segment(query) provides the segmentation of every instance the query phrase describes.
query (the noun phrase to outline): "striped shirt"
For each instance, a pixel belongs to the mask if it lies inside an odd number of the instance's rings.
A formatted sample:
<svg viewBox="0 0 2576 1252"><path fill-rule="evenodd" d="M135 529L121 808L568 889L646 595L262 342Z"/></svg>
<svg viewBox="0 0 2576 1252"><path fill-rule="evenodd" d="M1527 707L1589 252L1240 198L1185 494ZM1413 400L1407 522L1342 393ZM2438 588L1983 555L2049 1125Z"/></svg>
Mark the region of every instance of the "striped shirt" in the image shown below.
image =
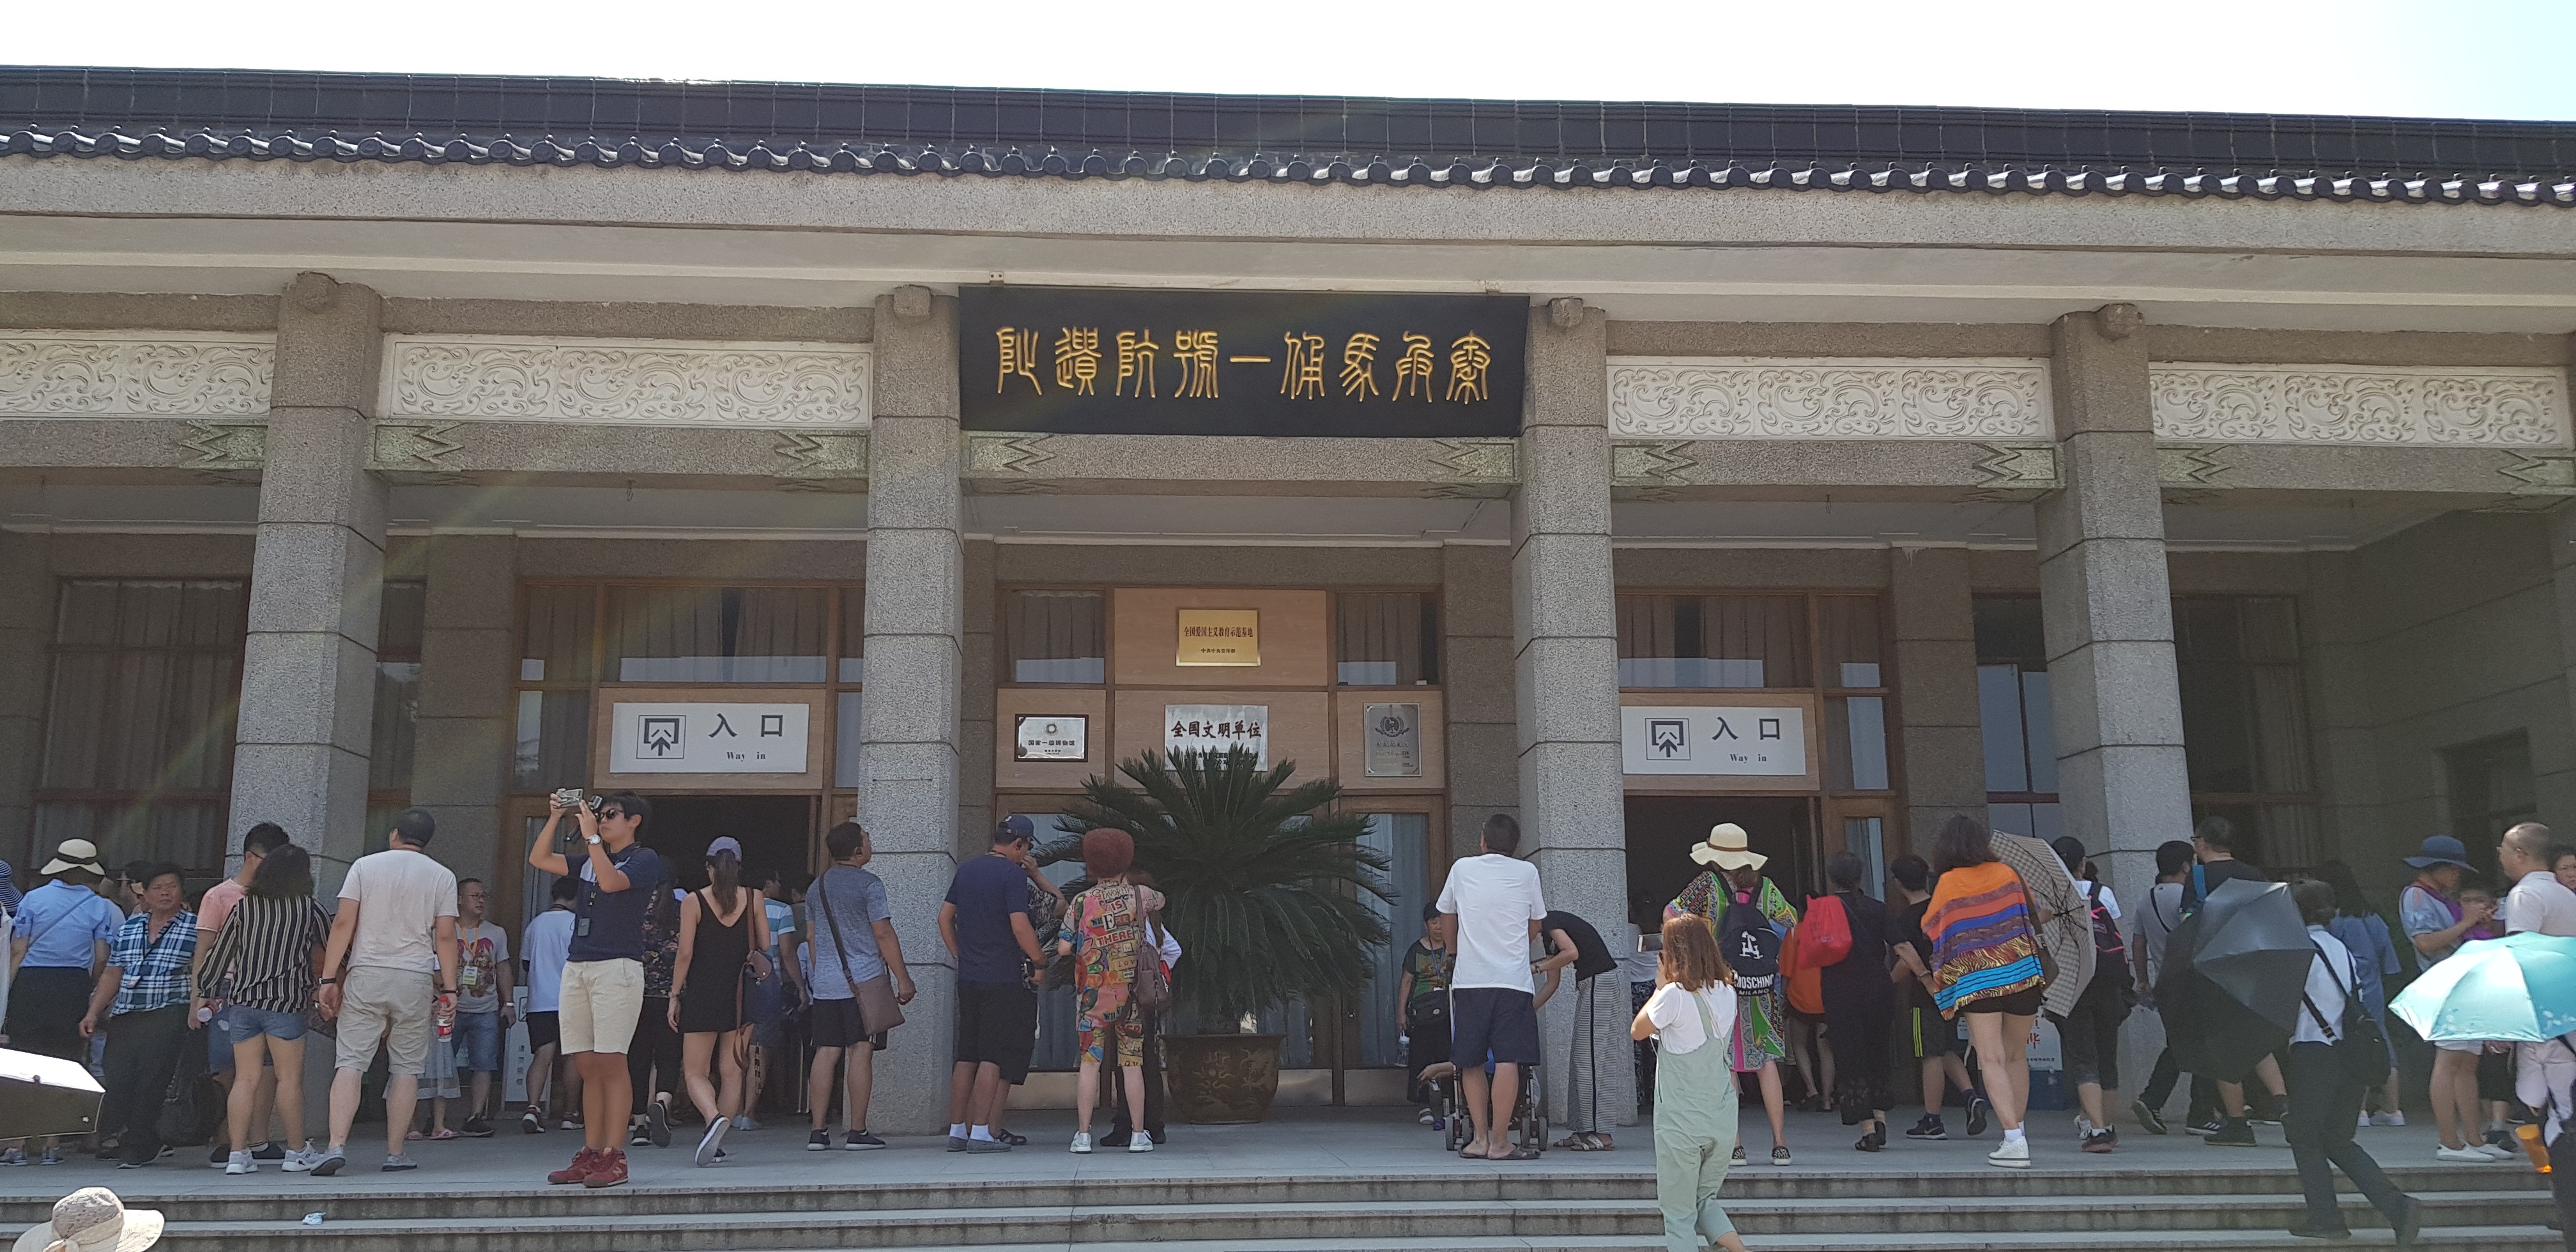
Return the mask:
<svg viewBox="0 0 2576 1252"><path fill-rule="evenodd" d="M197 995L272 1012L301 1013L313 1007L316 979L313 949L327 941L331 922L310 896L275 898L249 895L233 907L199 971Z"/></svg>
<svg viewBox="0 0 2576 1252"><path fill-rule="evenodd" d="M195 915L183 909L164 925L157 939L150 938L148 914L139 913L125 920L110 943L109 963L123 972L111 1011L111 1016L156 1010L184 1003L188 997L188 969L196 949Z"/></svg>

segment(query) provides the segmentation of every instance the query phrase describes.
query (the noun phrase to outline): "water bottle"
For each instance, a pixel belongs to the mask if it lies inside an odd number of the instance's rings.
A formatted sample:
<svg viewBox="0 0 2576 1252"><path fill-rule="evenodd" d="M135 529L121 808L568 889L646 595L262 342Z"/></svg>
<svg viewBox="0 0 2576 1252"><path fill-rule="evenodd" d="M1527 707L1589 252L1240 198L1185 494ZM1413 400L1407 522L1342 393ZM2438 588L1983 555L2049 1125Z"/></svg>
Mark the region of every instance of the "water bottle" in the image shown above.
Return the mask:
<svg viewBox="0 0 2576 1252"><path fill-rule="evenodd" d="M2542 1127L2536 1124L2523 1124L2515 1128L2515 1134L2528 1157L2541 1175L2548 1175L2553 1172L2548 1147L2542 1143Z"/></svg>
<svg viewBox="0 0 2576 1252"><path fill-rule="evenodd" d="M442 997L437 1000L434 1015L437 1037L440 1042L448 1042L452 1040L455 1021L454 1001L452 997Z"/></svg>

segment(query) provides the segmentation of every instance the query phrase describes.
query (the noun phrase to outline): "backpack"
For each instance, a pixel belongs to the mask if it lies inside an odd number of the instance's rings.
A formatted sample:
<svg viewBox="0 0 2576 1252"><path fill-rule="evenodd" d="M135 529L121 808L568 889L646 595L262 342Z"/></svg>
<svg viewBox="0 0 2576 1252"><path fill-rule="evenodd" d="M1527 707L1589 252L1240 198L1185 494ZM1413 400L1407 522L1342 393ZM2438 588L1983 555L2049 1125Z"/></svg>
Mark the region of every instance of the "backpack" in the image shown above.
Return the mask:
<svg viewBox="0 0 2576 1252"><path fill-rule="evenodd" d="M2346 1085L2364 1087L2384 1082L2390 1053L2384 1032L2362 1003L2354 986L2347 986L2321 948L2312 941L2316 961L2324 963L2331 980L2346 997L2338 1022L2329 1024L2301 984L2301 1003L2326 1036L2335 1063L2341 1068L2343 1081ZM2347 951L2351 960L2360 959Z"/></svg>
<svg viewBox="0 0 2576 1252"><path fill-rule="evenodd" d="M2089 885L2087 895L2092 926L2093 945L2097 954L2096 978L2112 977L2123 987L2131 983L2125 943L2116 921L2101 902L2101 886L2096 883Z"/></svg>
<svg viewBox="0 0 2576 1252"><path fill-rule="evenodd" d="M1780 938L1771 921L1749 898L1739 898L1730 890L1727 903L1717 923L1718 936L1724 957L1737 976L1737 988L1749 992L1768 991L1779 971Z"/></svg>
<svg viewBox="0 0 2576 1252"><path fill-rule="evenodd" d="M1797 964L1802 968L1818 969L1839 963L1850 954L1853 942L1847 909L1838 896L1826 895L1812 900L1795 933L1799 949Z"/></svg>

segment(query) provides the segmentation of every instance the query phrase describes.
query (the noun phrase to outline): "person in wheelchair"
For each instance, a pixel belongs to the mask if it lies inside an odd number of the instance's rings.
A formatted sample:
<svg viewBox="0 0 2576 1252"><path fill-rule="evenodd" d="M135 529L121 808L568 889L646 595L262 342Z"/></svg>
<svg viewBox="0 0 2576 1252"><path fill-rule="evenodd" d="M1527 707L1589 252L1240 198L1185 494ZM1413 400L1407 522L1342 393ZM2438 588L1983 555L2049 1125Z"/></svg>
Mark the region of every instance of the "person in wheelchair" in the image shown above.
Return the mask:
<svg viewBox="0 0 2576 1252"><path fill-rule="evenodd" d="M1445 1116L1435 1111L1436 1091L1422 1076L1427 1066L1447 1063L1450 1057L1449 990L1456 957L1451 937L1452 922L1440 913L1435 903L1423 907L1424 936L1405 952L1396 1002L1407 1040L1408 1098L1418 1105L1421 1124L1445 1129Z"/></svg>
<svg viewBox="0 0 2576 1252"><path fill-rule="evenodd" d="M1437 1125L1446 1129L1446 1148L1452 1152L1463 1148L1474 1136L1473 1122L1463 1102L1460 1067L1450 1058L1425 1066L1420 1078L1431 1098ZM1543 1089L1538 1065L1521 1066L1524 1080L1502 1138L1533 1156L1544 1150L1546 1125L1542 1111ZM1483 1067L1489 1081L1495 1070L1494 1054L1488 1051Z"/></svg>

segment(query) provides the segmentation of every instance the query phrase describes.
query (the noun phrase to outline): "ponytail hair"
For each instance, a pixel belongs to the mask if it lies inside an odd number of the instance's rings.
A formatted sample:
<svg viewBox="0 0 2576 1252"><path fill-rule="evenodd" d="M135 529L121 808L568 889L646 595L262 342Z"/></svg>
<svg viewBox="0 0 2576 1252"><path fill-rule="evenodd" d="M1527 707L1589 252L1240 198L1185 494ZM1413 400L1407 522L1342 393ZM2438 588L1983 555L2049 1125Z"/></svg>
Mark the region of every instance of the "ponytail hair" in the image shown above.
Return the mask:
<svg viewBox="0 0 2576 1252"><path fill-rule="evenodd" d="M742 888L742 867L739 857L731 850L722 850L708 856L712 893L721 910L730 911L736 907Z"/></svg>

